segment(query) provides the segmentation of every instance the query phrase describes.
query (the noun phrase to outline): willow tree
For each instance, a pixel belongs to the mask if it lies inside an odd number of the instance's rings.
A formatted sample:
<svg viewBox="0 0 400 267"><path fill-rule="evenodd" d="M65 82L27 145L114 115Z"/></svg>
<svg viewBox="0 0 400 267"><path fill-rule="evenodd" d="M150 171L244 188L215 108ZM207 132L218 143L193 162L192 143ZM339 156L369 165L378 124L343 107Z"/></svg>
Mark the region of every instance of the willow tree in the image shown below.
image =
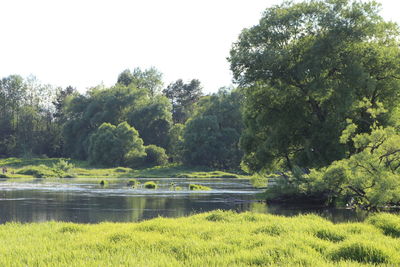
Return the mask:
<svg viewBox="0 0 400 267"><path fill-rule="evenodd" d="M384 126L399 98L400 54L398 38L399 30L396 24L384 21L379 14L380 5L375 2L363 2L344 0L315 1L288 2L266 9L258 25L248 29L244 29L237 42L233 45L230 56L231 69L237 82L241 87L245 88L246 101L244 111L245 129L241 139L241 146L245 152L244 164L249 170L258 171L273 168L292 168L296 165L304 167L321 167L356 152L352 143L342 144L338 141L346 125L346 118L352 119L360 133L370 131L371 121L364 103L369 102L373 107L382 102L388 112L377 119Z"/></svg>

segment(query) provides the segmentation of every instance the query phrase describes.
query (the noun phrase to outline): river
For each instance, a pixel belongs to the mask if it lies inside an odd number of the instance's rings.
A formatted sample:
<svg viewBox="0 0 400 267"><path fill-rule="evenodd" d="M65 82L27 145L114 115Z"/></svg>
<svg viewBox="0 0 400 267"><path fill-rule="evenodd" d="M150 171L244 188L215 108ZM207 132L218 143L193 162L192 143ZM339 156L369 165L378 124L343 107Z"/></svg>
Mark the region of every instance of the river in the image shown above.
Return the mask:
<svg viewBox="0 0 400 267"><path fill-rule="evenodd" d="M73 178L71 179L44 179L12 180L0 179L0 223L13 222L29 222L64 221L82 223L97 223L106 221L119 222L128 222L139 221L160 216L167 217L175 217L186 216L197 213L219 209L224 210L231 210L239 212L249 211L290 216L307 213L316 213L335 222L354 221L362 221L367 213L344 209L330 209L318 207L271 205L258 201L256 195L262 191L253 187L248 180L231 178L194 179L180 178L146 179L136 179L142 184L148 181L155 181L159 185L156 190L145 189L141 187L135 189L127 186L129 179L107 179L107 185L102 187L99 183L101 179L90 178L85 179ZM199 184L211 187L212 191L188 191L188 184ZM182 190L174 190L172 186L180 186Z"/></svg>

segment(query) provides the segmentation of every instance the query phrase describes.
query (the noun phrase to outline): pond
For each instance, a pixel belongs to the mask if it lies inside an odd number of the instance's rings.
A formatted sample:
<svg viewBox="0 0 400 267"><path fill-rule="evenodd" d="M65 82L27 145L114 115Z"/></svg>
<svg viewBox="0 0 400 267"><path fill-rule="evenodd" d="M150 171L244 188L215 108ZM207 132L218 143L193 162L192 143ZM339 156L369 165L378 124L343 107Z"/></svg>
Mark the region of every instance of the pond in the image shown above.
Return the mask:
<svg viewBox="0 0 400 267"><path fill-rule="evenodd" d="M90 178L92 179L35 179L23 181L16 181L0 179L0 223L11 222L28 222L61 221L84 223L96 223L105 221L120 222L130 222L148 219L160 216L167 217L175 217L186 216L197 213L219 209L224 210L233 210L238 212L247 211L276 214L290 216L305 213L316 213L335 222L364 220L366 213L343 209L329 209L314 207L268 205L257 200L256 194L263 191L254 188L248 180L231 178L194 179L174 178L152 179L136 179L142 184L148 181L156 181L159 187L155 190L140 188L134 189L127 186L129 179L108 179L106 187L99 185L100 179ZM198 184L212 187L212 191L188 191L188 184ZM171 184L182 187L180 191L172 190Z"/></svg>

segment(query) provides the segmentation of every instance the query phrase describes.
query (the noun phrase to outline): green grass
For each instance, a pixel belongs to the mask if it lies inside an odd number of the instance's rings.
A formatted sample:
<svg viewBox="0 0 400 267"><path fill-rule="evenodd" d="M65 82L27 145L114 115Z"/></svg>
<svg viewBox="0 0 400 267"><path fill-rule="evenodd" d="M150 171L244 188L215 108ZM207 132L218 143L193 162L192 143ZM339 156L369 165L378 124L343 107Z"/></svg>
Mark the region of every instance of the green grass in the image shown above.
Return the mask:
<svg viewBox="0 0 400 267"><path fill-rule="evenodd" d="M70 178L74 177L79 178L161 178L250 178L246 175L213 170L199 167L188 167L178 164L171 164L164 166L159 166L151 168L134 170L130 168L121 167L111 168L94 167L83 161L55 158L34 158L30 159L16 158L8 158L4 159L0 159L0 166L8 166L7 178L25 178L34 177L39 178L60 177ZM69 162L73 167L68 169L68 171L57 169L57 166L61 166L60 161Z"/></svg>
<svg viewBox="0 0 400 267"><path fill-rule="evenodd" d="M238 214L231 212L214 211L189 217L173 219L160 218L138 223L104 223L92 225L52 222L27 224L9 223L0 226L0 266L400 266L400 240L375 225L377 219L384 225L400 224L400 216L387 214L374 216L363 223L354 223L334 224L315 215L305 215L289 218L263 214L247 213Z"/></svg>

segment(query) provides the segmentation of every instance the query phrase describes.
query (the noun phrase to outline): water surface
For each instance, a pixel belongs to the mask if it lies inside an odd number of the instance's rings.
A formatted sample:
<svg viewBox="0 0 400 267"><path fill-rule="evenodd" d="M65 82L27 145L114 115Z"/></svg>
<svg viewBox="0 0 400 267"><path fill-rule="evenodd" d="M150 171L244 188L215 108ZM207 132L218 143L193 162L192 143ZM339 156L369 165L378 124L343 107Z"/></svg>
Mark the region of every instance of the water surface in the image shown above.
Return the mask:
<svg viewBox="0 0 400 267"><path fill-rule="evenodd" d="M144 220L160 216L167 217L179 217L219 209L223 210L248 211L277 214L289 216L311 212L316 213L336 222L362 220L367 214L344 209L327 209L316 207L267 205L258 201L256 195L260 190L253 188L249 181L235 178L192 179L182 178L144 179L138 179L142 184L147 181L156 181L160 187L156 190L150 190L142 188L133 189L127 185L129 179L108 179L108 185L104 187L99 185L100 179L36 179L24 181L16 181L0 179L0 223L13 221L25 222L62 221L85 223L96 223L105 221L122 222L128 222ZM212 191L189 191L187 186L191 183L199 184L211 187ZM179 186L184 190L178 191L174 190L172 186Z"/></svg>

